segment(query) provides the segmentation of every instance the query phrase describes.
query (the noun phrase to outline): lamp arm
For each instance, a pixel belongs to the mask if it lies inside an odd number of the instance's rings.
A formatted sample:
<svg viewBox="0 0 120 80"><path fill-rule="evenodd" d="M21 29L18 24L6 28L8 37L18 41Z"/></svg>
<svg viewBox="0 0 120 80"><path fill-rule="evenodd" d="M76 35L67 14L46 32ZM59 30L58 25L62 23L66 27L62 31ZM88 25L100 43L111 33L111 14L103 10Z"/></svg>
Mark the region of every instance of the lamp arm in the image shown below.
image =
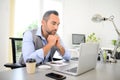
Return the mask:
<svg viewBox="0 0 120 80"><path fill-rule="evenodd" d="M116 32L117 32L117 33L120 38L120 33L113 20L110 21L112 22Z"/></svg>
<svg viewBox="0 0 120 80"><path fill-rule="evenodd" d="M118 39L115 46L114 47L113 53L112 54L112 58L113 56L116 63L116 59L115 55L117 51L118 45L119 47L120 39L120 33L113 20L109 20L112 22L116 32L117 32L118 36Z"/></svg>

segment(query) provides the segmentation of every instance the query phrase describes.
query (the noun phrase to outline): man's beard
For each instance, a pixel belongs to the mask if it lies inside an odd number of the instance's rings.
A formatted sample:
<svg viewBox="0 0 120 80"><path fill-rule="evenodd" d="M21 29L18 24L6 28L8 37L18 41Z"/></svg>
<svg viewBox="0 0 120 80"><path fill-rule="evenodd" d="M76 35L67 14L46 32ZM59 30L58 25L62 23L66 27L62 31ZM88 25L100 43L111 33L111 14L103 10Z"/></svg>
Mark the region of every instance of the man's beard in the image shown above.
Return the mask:
<svg viewBox="0 0 120 80"><path fill-rule="evenodd" d="M46 29L47 34L50 35L55 35L57 31L58 30L49 31L49 29ZM46 28L48 28L47 23L46 24Z"/></svg>
<svg viewBox="0 0 120 80"><path fill-rule="evenodd" d="M56 30L52 31L50 31L46 30L46 32L50 35L55 35L56 34Z"/></svg>

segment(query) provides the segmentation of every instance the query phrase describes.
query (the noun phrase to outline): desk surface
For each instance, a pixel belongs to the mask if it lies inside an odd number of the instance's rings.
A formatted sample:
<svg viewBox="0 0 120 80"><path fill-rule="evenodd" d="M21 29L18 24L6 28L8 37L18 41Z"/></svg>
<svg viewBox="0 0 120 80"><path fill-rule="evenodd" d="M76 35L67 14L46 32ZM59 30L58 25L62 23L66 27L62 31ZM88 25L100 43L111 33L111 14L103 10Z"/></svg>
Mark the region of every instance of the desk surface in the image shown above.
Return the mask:
<svg viewBox="0 0 120 80"><path fill-rule="evenodd" d="M45 76L46 73L53 72L65 75L66 76L66 80L120 80L120 61L117 62L119 63L106 63L98 62L96 68L96 69L90 71L83 74L79 76L73 76L57 72L54 71L50 69L44 69L42 70L37 68L35 73L33 74L27 74L26 69L27 68L23 68L15 69L10 71L0 72L0 80L54 80Z"/></svg>

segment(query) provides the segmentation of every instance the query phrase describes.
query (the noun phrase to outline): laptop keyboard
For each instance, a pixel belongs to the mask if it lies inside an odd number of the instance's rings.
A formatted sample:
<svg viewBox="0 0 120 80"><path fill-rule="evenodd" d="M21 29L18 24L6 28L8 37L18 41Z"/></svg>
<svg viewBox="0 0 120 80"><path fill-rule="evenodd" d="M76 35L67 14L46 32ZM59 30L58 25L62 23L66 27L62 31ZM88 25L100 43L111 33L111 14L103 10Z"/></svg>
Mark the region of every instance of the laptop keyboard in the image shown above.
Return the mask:
<svg viewBox="0 0 120 80"><path fill-rule="evenodd" d="M76 73L77 71L77 67L72 68L65 71Z"/></svg>
<svg viewBox="0 0 120 80"><path fill-rule="evenodd" d="M71 60L78 61L79 58L78 57L75 57L71 58Z"/></svg>

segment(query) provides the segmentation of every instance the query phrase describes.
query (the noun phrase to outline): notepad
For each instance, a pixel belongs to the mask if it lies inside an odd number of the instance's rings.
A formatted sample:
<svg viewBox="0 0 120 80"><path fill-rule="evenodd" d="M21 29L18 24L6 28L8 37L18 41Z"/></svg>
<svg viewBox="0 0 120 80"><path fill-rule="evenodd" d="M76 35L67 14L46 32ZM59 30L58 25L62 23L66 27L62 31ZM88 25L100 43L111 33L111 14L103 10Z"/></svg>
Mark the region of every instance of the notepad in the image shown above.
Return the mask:
<svg viewBox="0 0 120 80"><path fill-rule="evenodd" d="M54 61L45 63L51 66L64 66L69 64L67 63L63 60L58 60L60 61Z"/></svg>
<svg viewBox="0 0 120 80"><path fill-rule="evenodd" d="M43 69L50 69L52 67L48 65L41 65L39 66L38 67L38 68Z"/></svg>

